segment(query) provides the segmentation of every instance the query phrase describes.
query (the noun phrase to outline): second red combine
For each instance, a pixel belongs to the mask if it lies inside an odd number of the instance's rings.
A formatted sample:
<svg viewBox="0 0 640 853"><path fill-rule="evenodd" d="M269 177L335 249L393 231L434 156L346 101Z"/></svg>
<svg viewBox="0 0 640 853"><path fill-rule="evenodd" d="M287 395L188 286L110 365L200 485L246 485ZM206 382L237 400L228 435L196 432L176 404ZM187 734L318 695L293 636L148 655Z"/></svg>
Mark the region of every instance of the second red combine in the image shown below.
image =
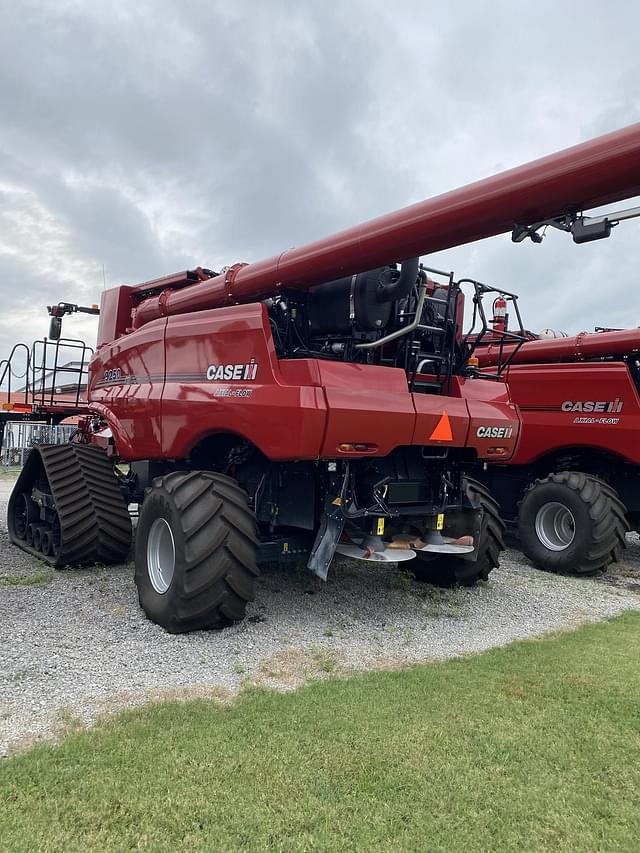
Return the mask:
<svg viewBox="0 0 640 853"><path fill-rule="evenodd" d="M508 464L489 467L482 478L499 500L506 519L517 524L521 549L539 568L587 574L602 570L621 557L628 529L640 530L640 447L637 440L640 428L640 328L530 340L517 347L493 343L475 350L481 366L491 370L501 359L510 361L506 375L512 400L518 404L522 421L520 445Z"/></svg>

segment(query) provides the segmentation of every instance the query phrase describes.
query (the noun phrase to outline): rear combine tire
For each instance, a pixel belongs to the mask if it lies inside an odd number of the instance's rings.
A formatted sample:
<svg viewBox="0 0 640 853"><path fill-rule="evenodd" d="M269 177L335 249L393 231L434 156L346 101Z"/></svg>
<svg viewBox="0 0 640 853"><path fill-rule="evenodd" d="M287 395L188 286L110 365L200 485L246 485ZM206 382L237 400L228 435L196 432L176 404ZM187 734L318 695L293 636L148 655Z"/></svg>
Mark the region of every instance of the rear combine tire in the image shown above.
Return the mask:
<svg viewBox="0 0 640 853"><path fill-rule="evenodd" d="M416 580L435 585L449 587L457 585L472 586L481 580L486 582L491 571L498 566L500 553L504 550L504 524L500 516L498 505L486 488L476 480L466 477L462 483L466 496L473 507L480 508L484 511L478 546L477 559L473 561L454 556L434 556L418 552L415 559L405 564L412 572Z"/></svg>
<svg viewBox="0 0 640 853"><path fill-rule="evenodd" d="M248 505L247 495L231 477L211 472L174 472L164 477L155 479L143 502L136 533L135 562L135 578L141 607L149 618L172 633L226 627L244 618L247 602L254 600L256 579L259 574L256 561L258 539L255 516Z"/></svg>
<svg viewBox="0 0 640 853"><path fill-rule="evenodd" d="M586 575L605 570L609 564L619 560L626 545L625 534L629 530L625 508L614 489L594 476L579 472L566 471L552 474L534 483L525 494L519 509L518 530L522 552L540 569Z"/></svg>

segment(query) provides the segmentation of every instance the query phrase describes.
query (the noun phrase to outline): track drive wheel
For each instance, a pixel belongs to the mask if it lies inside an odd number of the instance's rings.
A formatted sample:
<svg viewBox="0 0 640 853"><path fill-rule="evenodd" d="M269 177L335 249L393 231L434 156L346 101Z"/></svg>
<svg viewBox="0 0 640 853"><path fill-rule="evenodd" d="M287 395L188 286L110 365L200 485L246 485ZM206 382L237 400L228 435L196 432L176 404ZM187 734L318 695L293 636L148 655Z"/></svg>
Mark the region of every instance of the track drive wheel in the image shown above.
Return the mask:
<svg viewBox="0 0 640 853"><path fill-rule="evenodd" d="M522 552L540 569L586 575L605 570L610 563L619 560L626 545L625 534L629 529L625 508L614 489L606 483L591 475L579 472L563 471L537 481L528 489L519 507L518 530Z"/></svg>
<svg viewBox="0 0 640 853"><path fill-rule="evenodd" d="M197 471L193 472L174 472L162 478L156 478L147 493L141 509L136 534L135 557L135 577L140 603L148 618L173 633L228 626L244 617L247 602L254 599L256 578L259 574L256 561L257 531L255 516L248 506L247 496L233 478L218 473Z"/></svg>
<svg viewBox="0 0 640 853"><path fill-rule="evenodd" d="M499 556L504 549L504 524L500 516L498 505L486 488L477 481L465 476L462 481L462 488L473 507L484 509L477 561L466 560L455 556L436 556L418 552L415 559L402 565L412 571L416 580L436 585L448 587L457 585L472 586L480 580L487 580L491 571L498 566ZM461 536L466 531L458 531Z"/></svg>

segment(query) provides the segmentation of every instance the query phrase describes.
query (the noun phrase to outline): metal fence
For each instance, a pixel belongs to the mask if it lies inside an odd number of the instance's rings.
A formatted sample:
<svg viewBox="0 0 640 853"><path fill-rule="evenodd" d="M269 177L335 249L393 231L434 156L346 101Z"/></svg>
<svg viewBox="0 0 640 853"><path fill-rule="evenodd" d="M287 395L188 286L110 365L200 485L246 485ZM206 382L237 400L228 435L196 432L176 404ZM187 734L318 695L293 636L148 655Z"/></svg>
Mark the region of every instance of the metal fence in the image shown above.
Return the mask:
<svg viewBox="0 0 640 853"><path fill-rule="evenodd" d="M50 425L39 423L13 421L6 423L0 456L1 464L6 467L23 465L27 454L32 447L42 444L62 444L68 442L71 436L77 427L73 425Z"/></svg>

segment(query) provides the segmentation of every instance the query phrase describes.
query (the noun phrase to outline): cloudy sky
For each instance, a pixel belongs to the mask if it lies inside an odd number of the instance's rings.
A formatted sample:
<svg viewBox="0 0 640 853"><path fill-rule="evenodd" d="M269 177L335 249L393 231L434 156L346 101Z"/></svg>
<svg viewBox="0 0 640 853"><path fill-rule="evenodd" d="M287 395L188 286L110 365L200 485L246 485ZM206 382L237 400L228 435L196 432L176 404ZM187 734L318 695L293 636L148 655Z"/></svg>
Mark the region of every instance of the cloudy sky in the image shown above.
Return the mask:
<svg viewBox="0 0 640 853"><path fill-rule="evenodd" d="M45 304L59 301L98 302L105 272L107 286L136 282L200 264L214 268L240 260L252 261L611 130L640 120L640 6L635 0L518 3L513 0L454 0L450 3L364 0L176 0L88 2L0 0L0 284L4 307L0 317L0 358L14 340L41 337L48 328ZM640 325L639 222L620 225L609 240L577 247L560 232L550 233L542 245L513 245L507 235L430 257L427 262L519 292L526 324L535 330L549 325L573 332L599 325ZM95 338L95 319L66 318L65 332Z"/></svg>

